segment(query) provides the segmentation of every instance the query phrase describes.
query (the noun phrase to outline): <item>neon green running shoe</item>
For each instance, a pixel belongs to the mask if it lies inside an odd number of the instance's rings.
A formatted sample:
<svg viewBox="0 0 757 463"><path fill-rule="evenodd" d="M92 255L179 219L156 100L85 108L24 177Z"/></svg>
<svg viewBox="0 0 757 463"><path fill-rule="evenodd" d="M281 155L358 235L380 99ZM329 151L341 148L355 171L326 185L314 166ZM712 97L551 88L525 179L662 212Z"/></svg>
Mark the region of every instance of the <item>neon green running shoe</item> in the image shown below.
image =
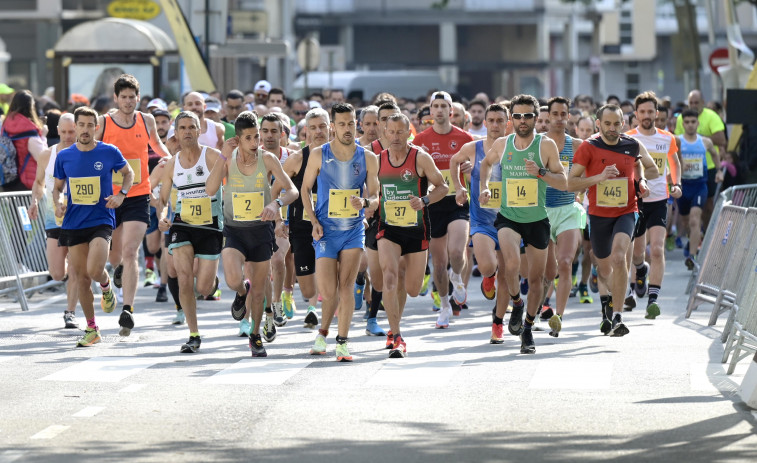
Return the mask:
<svg viewBox="0 0 757 463"><path fill-rule="evenodd" d="M430 279L430 274L424 274L422 285L419 294L421 296L425 296L428 292L429 283Z"/></svg>
<svg viewBox="0 0 757 463"><path fill-rule="evenodd" d="M293 315L296 310L296 305L293 296L292 292L286 291L282 291L282 295L281 298L283 303L283 307L284 313L287 319L292 319Z"/></svg>
<svg viewBox="0 0 757 463"><path fill-rule="evenodd" d="M323 335L319 333L316 338L313 346L310 350L310 355L322 355L326 353L327 346L326 339Z"/></svg>
<svg viewBox="0 0 757 463"><path fill-rule="evenodd" d="M103 292L101 300L101 308L105 313L109 313L113 312L116 307L117 303L116 297L114 293L111 285L108 290Z"/></svg>
<svg viewBox="0 0 757 463"><path fill-rule="evenodd" d="M101 337L99 331L91 328L87 328L84 335L77 343L77 347L88 347L94 344L101 342Z"/></svg>
<svg viewBox="0 0 757 463"><path fill-rule="evenodd" d="M433 306L432 310L437 313L441 308L441 299L439 293L436 291L432 291L431 295L433 300Z"/></svg>
<svg viewBox="0 0 757 463"><path fill-rule="evenodd" d="M353 358L348 349L346 342L342 344L337 344L336 349L336 360L339 362L352 362Z"/></svg>

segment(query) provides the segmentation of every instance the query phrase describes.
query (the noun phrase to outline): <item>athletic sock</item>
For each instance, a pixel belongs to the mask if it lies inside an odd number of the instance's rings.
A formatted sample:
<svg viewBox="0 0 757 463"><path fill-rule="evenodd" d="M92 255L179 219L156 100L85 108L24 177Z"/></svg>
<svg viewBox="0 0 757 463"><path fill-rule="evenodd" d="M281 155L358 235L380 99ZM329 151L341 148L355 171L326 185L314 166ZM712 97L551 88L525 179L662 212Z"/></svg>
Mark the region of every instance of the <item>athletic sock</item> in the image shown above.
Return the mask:
<svg viewBox="0 0 757 463"><path fill-rule="evenodd" d="M513 305L519 305L523 304L520 293L519 292L516 296L510 295Z"/></svg>
<svg viewBox="0 0 757 463"><path fill-rule="evenodd" d="M319 334L320 334L325 337L328 337L329 331L326 329L320 329L318 330Z"/></svg>
<svg viewBox="0 0 757 463"><path fill-rule="evenodd" d="M337 345L338 344L345 344L348 340L348 338L337 335L336 338Z"/></svg>
<svg viewBox="0 0 757 463"><path fill-rule="evenodd" d="M530 315L531 314L526 313L524 324L524 329L531 330L532 327L535 321L535 317Z"/></svg>
<svg viewBox="0 0 757 463"><path fill-rule="evenodd" d="M101 290L106 293L109 289L110 285L110 278L108 278L108 281L103 285L104 284L100 283Z"/></svg>
<svg viewBox="0 0 757 463"><path fill-rule="evenodd" d="M577 274L579 263L576 261L572 263L571 272L571 274L574 278Z"/></svg>
<svg viewBox="0 0 757 463"><path fill-rule="evenodd" d="M123 311L126 311L130 313L133 313L133 309L131 305L125 305L127 304L123 305Z"/></svg>
<svg viewBox="0 0 757 463"><path fill-rule="evenodd" d="M376 288L371 288L371 303L370 307L369 318L376 318L381 304L382 298L382 292L374 289Z"/></svg>
<svg viewBox="0 0 757 463"><path fill-rule="evenodd" d="M145 257L145 266L146 268L151 270L155 270L154 261L154 257L150 256L149 257Z"/></svg>
<svg viewBox="0 0 757 463"><path fill-rule="evenodd" d="M89 329L93 329L97 330L98 328L96 324L95 317L94 317L90 319L88 317L87 322L87 326Z"/></svg>
<svg viewBox="0 0 757 463"><path fill-rule="evenodd" d="M363 272L358 272L355 283L358 285L364 285L365 283L365 273Z"/></svg>
<svg viewBox="0 0 757 463"><path fill-rule="evenodd" d="M198 332L190 332L190 337L200 337L200 333Z"/></svg>
<svg viewBox="0 0 757 463"><path fill-rule="evenodd" d="M500 318L495 315L493 317L493 323L497 325L502 325L503 323L503 318Z"/></svg>
<svg viewBox="0 0 757 463"><path fill-rule="evenodd" d="M648 304L650 304L656 301L658 297L661 287L662 286L656 285L649 285L648 298Z"/></svg>
<svg viewBox="0 0 757 463"><path fill-rule="evenodd" d="M167 280L167 286L171 294L177 308L177 310L181 310L181 306L179 294L179 287L178 278L169 276Z"/></svg>

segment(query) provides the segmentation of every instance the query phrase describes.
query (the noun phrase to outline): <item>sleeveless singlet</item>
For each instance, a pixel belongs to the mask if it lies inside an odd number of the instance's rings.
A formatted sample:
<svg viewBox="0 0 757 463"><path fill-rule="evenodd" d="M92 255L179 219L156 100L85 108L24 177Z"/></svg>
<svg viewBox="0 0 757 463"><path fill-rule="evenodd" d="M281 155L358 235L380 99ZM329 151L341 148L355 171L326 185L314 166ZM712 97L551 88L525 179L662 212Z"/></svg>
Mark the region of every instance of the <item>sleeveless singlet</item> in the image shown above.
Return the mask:
<svg viewBox="0 0 757 463"><path fill-rule="evenodd" d="M103 121L104 125L102 141L116 146L120 151L131 167L134 172L134 178L132 186L129 191L127 197L141 196L150 194L151 188L149 180L148 161L149 134L146 127L143 114L136 111L134 124L129 127L122 127L117 124L110 114L103 115ZM120 173L113 173L113 192L121 191L122 177Z"/></svg>
<svg viewBox="0 0 757 463"><path fill-rule="evenodd" d="M527 159L535 162L539 168L544 167L540 151L540 146L542 134L535 134L531 144L523 150L518 150L515 145L516 134L512 134L507 137L504 152L500 163L503 186L502 191L502 204L500 208L500 213L510 220L520 223L527 223L539 221L547 217L545 204L546 190L546 183L535 177L528 174L525 165Z"/></svg>
<svg viewBox="0 0 757 463"><path fill-rule="evenodd" d="M357 212L350 204L350 196L354 194L361 197L367 174L365 156L365 150L358 145L351 160L343 161L337 159L328 144L322 145L322 158L321 169L318 177L317 200L315 211L318 221L324 227L324 232L331 231L346 231L362 225L364 214L364 208Z"/></svg>
<svg viewBox="0 0 757 463"><path fill-rule="evenodd" d="M181 164L181 151L176 154L173 176L173 186L177 191L177 201L173 225L206 228L221 230L223 226L223 216L221 209L222 187L213 197L209 197L206 191L205 184L210 174L210 170L207 166L206 157L207 146L203 146L201 154L195 165L185 169Z"/></svg>
<svg viewBox="0 0 757 463"><path fill-rule="evenodd" d="M547 184L545 206L549 208L559 207L569 205L575 202L575 193L567 191L562 191L551 187ZM571 136L566 135L563 149L559 152L559 159L567 175L573 164L573 157L574 153L573 148L573 140Z"/></svg>
<svg viewBox="0 0 757 463"><path fill-rule="evenodd" d="M471 171L470 194L470 223L471 227L478 226L493 226L497 213L497 209L493 208L485 208L481 206L478 199L480 195L480 185L481 163L486 155L484 148L484 140L480 140L475 143L475 159L473 167ZM495 167L491 168L491 174L489 178L490 186L490 191L492 187L491 182L501 182L501 178L502 170ZM499 203L497 198L491 198L490 203L494 202Z"/></svg>
<svg viewBox="0 0 757 463"><path fill-rule="evenodd" d="M707 150L703 142L702 136L698 134L695 142L688 142L683 135L680 136L681 144L682 166L682 176L681 174L682 183L690 185L707 182L707 167L706 160Z"/></svg>
<svg viewBox="0 0 757 463"><path fill-rule="evenodd" d="M212 148L216 148L218 141L218 136L216 130L216 126L214 122L210 120L206 120L206 131L199 136L198 141L200 145L210 146Z"/></svg>
<svg viewBox="0 0 757 463"><path fill-rule="evenodd" d="M237 161L238 149L233 151L226 185L223 189L223 213L225 225L243 228L255 228L261 226L270 226L271 222L259 220L259 216L264 206L271 202L271 188L267 179L268 175L262 156L262 150L258 149L256 168L252 175L246 175L240 171Z"/></svg>
<svg viewBox="0 0 757 463"><path fill-rule="evenodd" d="M383 150L380 154L380 165L378 177L381 185L380 192L378 233L390 226L399 233L427 238L430 227L425 208L419 211L414 211L409 204L410 195L421 197L426 195L428 188L428 181L426 177L421 177L417 171L417 148L411 147L404 162L398 166L391 165L388 150Z"/></svg>

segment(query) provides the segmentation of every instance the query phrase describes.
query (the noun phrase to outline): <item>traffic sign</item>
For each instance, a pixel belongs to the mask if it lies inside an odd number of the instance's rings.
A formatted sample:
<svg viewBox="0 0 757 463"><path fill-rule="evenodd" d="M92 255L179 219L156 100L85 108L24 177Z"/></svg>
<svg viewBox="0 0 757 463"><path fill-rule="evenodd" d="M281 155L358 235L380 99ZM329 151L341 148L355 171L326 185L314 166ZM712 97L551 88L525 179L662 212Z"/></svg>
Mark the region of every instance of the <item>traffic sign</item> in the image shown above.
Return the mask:
<svg viewBox="0 0 757 463"><path fill-rule="evenodd" d="M723 66L730 64L729 57L729 51L727 47L721 47L713 50L709 57L708 61L711 68L713 72L717 75L719 75L718 67Z"/></svg>
<svg viewBox="0 0 757 463"><path fill-rule="evenodd" d="M320 43L315 37L308 37L300 42L297 47L297 61L302 70L306 72L318 70L320 58Z"/></svg>

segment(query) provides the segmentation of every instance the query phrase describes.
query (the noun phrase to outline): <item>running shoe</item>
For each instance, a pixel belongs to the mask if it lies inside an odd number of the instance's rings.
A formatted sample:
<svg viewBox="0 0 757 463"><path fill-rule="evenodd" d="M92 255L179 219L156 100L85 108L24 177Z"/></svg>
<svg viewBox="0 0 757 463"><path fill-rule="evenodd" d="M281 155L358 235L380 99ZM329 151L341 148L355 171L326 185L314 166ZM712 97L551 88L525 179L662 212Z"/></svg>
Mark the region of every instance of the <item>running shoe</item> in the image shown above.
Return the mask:
<svg viewBox="0 0 757 463"><path fill-rule="evenodd" d="M522 331L520 335L521 342L521 346L520 350L521 354L535 354L536 352L534 338L531 330L527 329Z"/></svg>
<svg viewBox="0 0 757 463"><path fill-rule="evenodd" d="M284 314L288 319L292 319L293 315L296 310L296 304L293 297L293 293L289 291L282 291L281 300L282 298Z"/></svg>
<svg viewBox="0 0 757 463"><path fill-rule="evenodd" d="M98 330L91 328L86 328L84 336L78 341L76 347L88 347L94 344L101 342L100 334Z"/></svg>
<svg viewBox="0 0 757 463"><path fill-rule="evenodd" d="M574 297L578 294L579 290L579 289L578 285L573 285L571 288L569 295L569 297Z"/></svg>
<svg viewBox="0 0 757 463"><path fill-rule="evenodd" d="M288 321L284 314L283 308L283 304L280 300L279 302L272 302L272 308L273 312L274 322L277 327L282 327L286 325Z"/></svg>
<svg viewBox="0 0 757 463"><path fill-rule="evenodd" d="M674 250L675 248L675 239L674 235L671 234L666 237L665 244L665 250L669 252Z"/></svg>
<svg viewBox="0 0 757 463"><path fill-rule="evenodd" d="M327 346L326 339L323 335L319 333L316 337L313 347L310 349L309 353L312 355L322 355L326 353Z"/></svg>
<svg viewBox="0 0 757 463"><path fill-rule="evenodd" d="M353 358L348 349L347 342L339 344L338 342L335 350L336 358L337 362L352 362Z"/></svg>
<svg viewBox="0 0 757 463"><path fill-rule="evenodd" d="M453 286L452 295L458 305L461 305L465 303L467 299L467 291L461 275L457 275L450 268L448 272L450 282Z"/></svg>
<svg viewBox="0 0 757 463"><path fill-rule="evenodd" d="M130 311L126 310L122 310L119 319L119 324L120 328L119 335L125 337L130 335L131 331L134 327L134 320L133 315Z"/></svg>
<svg viewBox="0 0 757 463"><path fill-rule="evenodd" d="M181 325L185 323L186 318L184 313L183 310L177 310L174 318L171 323L173 325Z"/></svg>
<svg viewBox="0 0 757 463"><path fill-rule="evenodd" d="M67 329L74 329L79 327L77 321L76 322L76 317L74 312L66 311L64 311L63 317L66 330Z"/></svg>
<svg viewBox="0 0 757 463"><path fill-rule="evenodd" d="M365 282L361 285L355 283L354 288L354 298L355 304L354 308L357 312L362 306L363 304L363 297L365 286Z"/></svg>
<svg viewBox="0 0 757 463"><path fill-rule="evenodd" d="M433 302L433 306L432 309L434 312L438 312L441 308L441 298L438 292L439 291L432 291L431 294Z"/></svg>
<svg viewBox="0 0 757 463"><path fill-rule="evenodd" d="M308 306L307 312L304 321L304 327L310 329L314 329L319 325L319 320L316 312L316 308L312 306Z"/></svg>
<svg viewBox="0 0 757 463"><path fill-rule="evenodd" d="M520 283L520 291L522 295L526 295L528 294L529 286L528 279L526 278L521 278Z"/></svg>
<svg viewBox="0 0 757 463"><path fill-rule="evenodd" d="M116 297L112 288L110 285L107 291L103 291L101 299L101 306L102 310L106 313L110 313L114 311L116 307L117 303Z"/></svg>
<svg viewBox="0 0 757 463"><path fill-rule="evenodd" d="M596 267L592 266L591 271L589 283L589 287L591 291L592 292L596 294L599 290L598 285L598 276Z"/></svg>
<svg viewBox="0 0 757 463"><path fill-rule="evenodd" d="M624 301L624 311L632 311L636 306L636 299L634 293L634 291L629 288L629 290Z"/></svg>
<svg viewBox="0 0 757 463"><path fill-rule="evenodd" d="M490 344L503 344L504 342L503 333L504 329L503 324L492 323L492 329L490 341Z"/></svg>
<svg viewBox="0 0 757 463"><path fill-rule="evenodd" d="M373 336L383 336L386 334L382 328L378 324L376 318L368 318L367 323L365 331L366 335Z"/></svg>
<svg viewBox="0 0 757 463"><path fill-rule="evenodd" d="M404 340L401 335L394 338L394 343L389 353L389 358L405 358L407 355L406 342L405 344Z"/></svg>
<svg viewBox="0 0 757 463"><path fill-rule="evenodd" d="M220 300L221 296L221 291L219 287L219 280L218 276L216 276L214 282L214 288L209 295L204 298L204 300L212 301L216 301Z"/></svg>
<svg viewBox="0 0 757 463"><path fill-rule="evenodd" d="M689 271L693 271L693 270L695 267L695 261L692 256L689 255L685 260L685 265Z"/></svg>
<svg viewBox="0 0 757 463"><path fill-rule="evenodd" d="M578 290L580 303L585 304L589 304L593 303L593 299L589 294L587 286L584 284L580 284Z"/></svg>
<svg viewBox="0 0 757 463"><path fill-rule="evenodd" d="M513 304L513 308L508 324L508 330L510 334L516 336L520 335L523 330L523 321L524 303L521 298L521 304Z"/></svg>
<svg viewBox="0 0 757 463"><path fill-rule="evenodd" d="M477 277L481 277L482 275L479 268L478 268L477 264L473 266L472 272L472 276Z"/></svg>
<svg viewBox="0 0 757 463"><path fill-rule="evenodd" d="M146 267L145 272L144 287L153 286L158 280L158 274L151 269L147 268Z"/></svg>
<svg viewBox="0 0 757 463"><path fill-rule="evenodd" d="M246 304L245 304L247 296L248 296L251 284L249 280L244 280L243 285L245 289L244 295L241 295L235 292L235 297L231 305L231 314L233 319L239 321L245 318L246 312Z"/></svg>
<svg viewBox="0 0 757 463"><path fill-rule="evenodd" d="M430 274L424 274L422 285L419 294L419 296L425 296L428 292L430 278Z"/></svg>
<svg viewBox="0 0 757 463"><path fill-rule="evenodd" d="M249 337L249 345L251 352L252 357L267 357L267 353L263 345L260 334L251 334Z"/></svg>
<svg viewBox="0 0 757 463"><path fill-rule="evenodd" d="M646 294L648 289L649 263L645 262L643 271L636 269L635 287L634 289L636 294L639 298L643 298Z"/></svg>
<svg viewBox="0 0 757 463"><path fill-rule="evenodd" d="M243 318L243 319L239 321L239 326L238 337L249 337L252 331L252 327L250 322L247 319Z"/></svg>
<svg viewBox="0 0 757 463"><path fill-rule="evenodd" d="M653 301L647 305L645 319L649 319L652 320L656 319L656 317L660 315L661 311L659 306L657 302Z"/></svg>
<svg viewBox="0 0 757 463"><path fill-rule="evenodd" d="M690 257L690 255L689 244L688 239L683 247L683 254L684 258L686 258Z"/></svg>
<svg viewBox="0 0 757 463"><path fill-rule="evenodd" d="M438 329L444 329L449 327L449 321L452 310L451 306L447 305L449 306L444 306L440 309L438 317L435 326Z"/></svg>
<svg viewBox="0 0 757 463"><path fill-rule="evenodd" d="M560 332L562 328L562 321L560 315L555 314L550 318L548 323L551 329L549 335L554 337L558 337Z"/></svg>
<svg viewBox="0 0 757 463"><path fill-rule="evenodd" d="M392 349L394 344L394 337L391 331L390 330L387 334L385 349Z"/></svg>
<svg viewBox="0 0 757 463"><path fill-rule="evenodd" d="M542 308L540 316L541 320L544 321L550 320L554 315L555 313L554 311L549 304L545 303Z"/></svg>
<svg viewBox="0 0 757 463"><path fill-rule="evenodd" d="M266 319L263 328L263 337L266 342L272 342L276 339L277 333L276 327L274 323L274 317L269 312L265 314Z"/></svg>
<svg viewBox="0 0 757 463"><path fill-rule="evenodd" d="M621 337L627 334L629 334L629 330L623 322L620 314L615 314L612 322L612 326L610 332L610 336L615 337Z"/></svg>
<svg viewBox="0 0 757 463"><path fill-rule="evenodd" d="M117 288L122 288L122 282L123 266L124 265L120 264L115 268L113 276L113 285Z"/></svg>
<svg viewBox="0 0 757 463"><path fill-rule="evenodd" d="M680 249L681 248L685 247L684 246L682 239L679 235L675 239L674 244L675 242L675 247Z"/></svg>
<svg viewBox="0 0 757 463"><path fill-rule="evenodd" d="M180 353L196 353L200 347L201 343L201 339L200 336L190 336L188 342L182 345L180 349Z"/></svg>
<svg viewBox="0 0 757 463"><path fill-rule="evenodd" d="M157 291L156 296L155 302L163 303L168 301L167 293L167 289L166 286L159 286Z"/></svg>
<svg viewBox="0 0 757 463"><path fill-rule="evenodd" d="M495 299L496 295L496 274L490 277L486 277L482 279L481 286L481 290L484 296L487 300L491 300Z"/></svg>
<svg viewBox="0 0 757 463"><path fill-rule="evenodd" d="M600 331L605 335L609 334L611 330L612 324L608 318L604 317L603 318L600 324Z"/></svg>
<svg viewBox="0 0 757 463"><path fill-rule="evenodd" d="M462 310L462 306L458 305L455 300L454 297L449 297L449 301L453 316L460 316L461 310Z"/></svg>

